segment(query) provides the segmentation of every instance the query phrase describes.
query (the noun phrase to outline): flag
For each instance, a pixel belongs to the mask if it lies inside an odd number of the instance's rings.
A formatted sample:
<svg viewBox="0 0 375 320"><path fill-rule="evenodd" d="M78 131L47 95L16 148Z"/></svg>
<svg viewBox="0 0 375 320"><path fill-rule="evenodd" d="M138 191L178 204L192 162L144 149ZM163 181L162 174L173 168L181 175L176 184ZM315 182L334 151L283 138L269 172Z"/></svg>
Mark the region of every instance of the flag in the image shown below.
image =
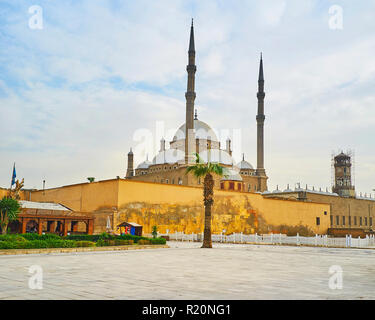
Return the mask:
<svg viewBox="0 0 375 320"><path fill-rule="evenodd" d="M16 182L16 171L15 164L14 162L12 177L11 184L11 188Z"/></svg>

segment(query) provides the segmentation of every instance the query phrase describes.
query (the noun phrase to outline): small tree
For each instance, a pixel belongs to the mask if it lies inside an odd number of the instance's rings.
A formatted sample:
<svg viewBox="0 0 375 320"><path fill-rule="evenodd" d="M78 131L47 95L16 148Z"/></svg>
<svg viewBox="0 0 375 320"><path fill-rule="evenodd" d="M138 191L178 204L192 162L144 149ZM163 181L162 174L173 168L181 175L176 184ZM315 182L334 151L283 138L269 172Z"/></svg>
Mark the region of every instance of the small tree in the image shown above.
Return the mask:
<svg viewBox="0 0 375 320"><path fill-rule="evenodd" d="M6 234L7 232L8 224L12 221L17 220L18 214L20 210L20 205L18 201L12 198L6 197L4 197L0 202L0 225L2 229L2 234Z"/></svg>
<svg viewBox="0 0 375 320"><path fill-rule="evenodd" d="M192 173L196 178L204 177L203 200L205 208L204 236L202 248L212 248L211 231L211 210L214 200L213 198L214 194L214 182L213 175L222 176L227 176L227 172L225 167L223 167L217 163L210 163L212 162L204 163L197 152L195 153L196 157L196 164L188 167L187 166L186 173Z"/></svg>
<svg viewBox="0 0 375 320"><path fill-rule="evenodd" d="M156 238L158 234L157 227L156 225L152 227L152 234L153 238Z"/></svg>

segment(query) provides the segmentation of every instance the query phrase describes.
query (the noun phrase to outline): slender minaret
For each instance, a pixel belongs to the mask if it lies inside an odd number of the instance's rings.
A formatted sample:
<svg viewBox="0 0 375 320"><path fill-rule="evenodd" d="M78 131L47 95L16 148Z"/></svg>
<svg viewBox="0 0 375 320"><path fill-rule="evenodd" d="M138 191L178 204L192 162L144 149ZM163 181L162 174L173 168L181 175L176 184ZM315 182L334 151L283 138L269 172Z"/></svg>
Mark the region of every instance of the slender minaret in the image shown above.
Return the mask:
<svg viewBox="0 0 375 320"><path fill-rule="evenodd" d="M131 148L130 147L130 152L128 154L128 160L127 167L126 178L130 178L134 176L134 169L133 171L134 165L133 161L134 159L134 155Z"/></svg>
<svg viewBox="0 0 375 320"><path fill-rule="evenodd" d="M194 104L196 96L195 89L195 75L196 71L195 58L195 49L194 36L193 19L192 21L190 35L189 49L188 54L188 61L187 70L188 76L187 87L187 91L185 95L186 99L186 117L185 148L185 163L190 163L194 162L195 143L194 122Z"/></svg>
<svg viewBox="0 0 375 320"><path fill-rule="evenodd" d="M258 113L256 117L257 123L257 165L256 174L259 176L266 176L264 165L264 122L265 118L264 111L264 100L265 96L264 87L263 62L261 53L259 72L257 100L258 98Z"/></svg>

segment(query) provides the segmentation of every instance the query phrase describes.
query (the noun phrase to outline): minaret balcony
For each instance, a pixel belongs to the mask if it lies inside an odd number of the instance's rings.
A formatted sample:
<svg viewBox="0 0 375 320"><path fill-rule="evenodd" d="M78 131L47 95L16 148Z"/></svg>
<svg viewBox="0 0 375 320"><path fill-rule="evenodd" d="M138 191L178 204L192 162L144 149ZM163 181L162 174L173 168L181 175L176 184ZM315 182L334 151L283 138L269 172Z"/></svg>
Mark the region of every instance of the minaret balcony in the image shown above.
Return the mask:
<svg viewBox="0 0 375 320"><path fill-rule="evenodd" d="M188 73L189 72L194 72L195 73L197 69L196 65L187 65L186 69Z"/></svg>
<svg viewBox="0 0 375 320"><path fill-rule="evenodd" d="M196 93L194 92L189 91L185 93L186 100L187 99L195 99L196 97Z"/></svg>

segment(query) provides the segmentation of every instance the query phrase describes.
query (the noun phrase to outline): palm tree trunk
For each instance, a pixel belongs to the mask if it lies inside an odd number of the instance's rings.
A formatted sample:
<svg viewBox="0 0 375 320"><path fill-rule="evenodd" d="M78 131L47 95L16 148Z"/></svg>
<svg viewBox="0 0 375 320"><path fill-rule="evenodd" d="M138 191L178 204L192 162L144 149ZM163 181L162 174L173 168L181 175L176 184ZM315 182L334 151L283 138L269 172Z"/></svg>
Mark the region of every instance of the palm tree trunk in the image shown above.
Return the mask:
<svg viewBox="0 0 375 320"><path fill-rule="evenodd" d="M211 229L211 205L206 205L205 208L205 212L204 231L204 236L202 248L212 248Z"/></svg>
<svg viewBox="0 0 375 320"><path fill-rule="evenodd" d="M204 196L205 214L204 235L203 243L202 248L212 248L211 229L211 220L212 218L211 213L211 209L213 202L213 185L214 183L212 175L209 173L205 175L204 182Z"/></svg>
<svg viewBox="0 0 375 320"><path fill-rule="evenodd" d="M2 234L4 235L7 234L8 221L7 216L7 212L3 213L0 214L2 214L1 219L2 220L1 223Z"/></svg>

